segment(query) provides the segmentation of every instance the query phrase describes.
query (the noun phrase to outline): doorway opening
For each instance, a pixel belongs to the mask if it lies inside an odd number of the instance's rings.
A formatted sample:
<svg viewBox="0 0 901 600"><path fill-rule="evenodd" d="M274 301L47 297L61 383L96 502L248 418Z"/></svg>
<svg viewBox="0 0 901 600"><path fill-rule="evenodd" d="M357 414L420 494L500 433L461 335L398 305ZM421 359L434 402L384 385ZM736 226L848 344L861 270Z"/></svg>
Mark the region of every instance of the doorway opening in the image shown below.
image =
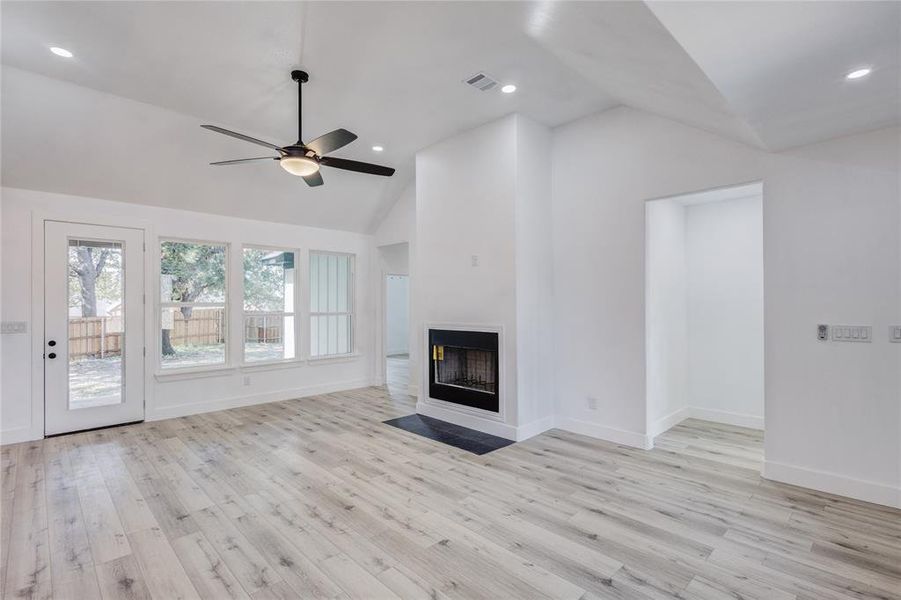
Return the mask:
<svg viewBox="0 0 901 600"><path fill-rule="evenodd" d="M648 201L646 205L646 313L647 433L655 439L655 445L671 448L694 444L712 456L731 455L738 463L759 470L763 460L762 433L764 422L764 345L762 183L754 183Z"/></svg>
<svg viewBox="0 0 901 600"><path fill-rule="evenodd" d="M411 361L410 326L410 288L409 265L409 244L405 242L378 247L378 251L381 268L383 285L382 352L384 359L384 380L391 396L408 396L411 380L410 366Z"/></svg>

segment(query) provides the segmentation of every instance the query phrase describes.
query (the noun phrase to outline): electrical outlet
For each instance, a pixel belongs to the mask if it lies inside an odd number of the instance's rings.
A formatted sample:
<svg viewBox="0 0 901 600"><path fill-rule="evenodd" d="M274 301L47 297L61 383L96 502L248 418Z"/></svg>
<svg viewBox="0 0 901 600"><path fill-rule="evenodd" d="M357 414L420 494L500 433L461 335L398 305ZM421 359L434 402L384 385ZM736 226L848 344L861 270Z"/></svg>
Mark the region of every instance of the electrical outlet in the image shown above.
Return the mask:
<svg viewBox="0 0 901 600"><path fill-rule="evenodd" d="M471 258L471 266L474 267L478 267L479 265L479 256L477 255L472 255Z"/></svg>
<svg viewBox="0 0 901 600"><path fill-rule="evenodd" d="M244 386L248 386L251 384L251 380L250 376L246 375L243 378L243 384Z"/></svg>
<svg viewBox="0 0 901 600"><path fill-rule="evenodd" d="M3 321L0 327L0 333L5 334L22 334L27 333L28 330L26 321Z"/></svg>
<svg viewBox="0 0 901 600"><path fill-rule="evenodd" d="M826 324L817 324L817 339L821 341L828 341L829 337L829 326Z"/></svg>
<svg viewBox="0 0 901 600"><path fill-rule="evenodd" d="M901 325L894 325L889 327L889 338L890 342L895 343L901 343Z"/></svg>
<svg viewBox="0 0 901 600"><path fill-rule="evenodd" d="M590 410L597 410L597 399L593 397L589 396L585 399L587 399L587 405Z"/></svg>
<svg viewBox="0 0 901 600"><path fill-rule="evenodd" d="M850 342L859 342L868 343L872 342L872 326L858 326L836 325L832 327L832 337L833 341Z"/></svg>

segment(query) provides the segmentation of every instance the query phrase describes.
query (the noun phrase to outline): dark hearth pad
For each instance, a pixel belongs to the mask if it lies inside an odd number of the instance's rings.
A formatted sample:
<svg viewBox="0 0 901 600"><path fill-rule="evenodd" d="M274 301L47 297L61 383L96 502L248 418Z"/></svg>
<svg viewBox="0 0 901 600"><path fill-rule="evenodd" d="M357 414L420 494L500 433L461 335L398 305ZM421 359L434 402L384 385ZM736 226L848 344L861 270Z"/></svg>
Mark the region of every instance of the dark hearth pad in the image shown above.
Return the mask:
<svg viewBox="0 0 901 600"><path fill-rule="evenodd" d="M417 414L412 414L407 416L386 420L384 423L412 433L480 455L486 454L514 443L513 441L429 417Z"/></svg>

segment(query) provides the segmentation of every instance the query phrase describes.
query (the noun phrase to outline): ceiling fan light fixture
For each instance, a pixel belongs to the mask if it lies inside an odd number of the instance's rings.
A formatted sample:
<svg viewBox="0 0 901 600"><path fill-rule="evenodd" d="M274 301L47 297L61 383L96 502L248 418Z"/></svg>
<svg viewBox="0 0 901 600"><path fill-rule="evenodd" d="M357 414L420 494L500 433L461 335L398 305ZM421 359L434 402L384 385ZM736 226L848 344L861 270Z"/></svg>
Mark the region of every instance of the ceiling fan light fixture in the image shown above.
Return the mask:
<svg viewBox="0 0 901 600"><path fill-rule="evenodd" d="M279 162L283 169L295 176L304 177L311 175L319 171L320 165L315 159L305 156L283 156Z"/></svg>

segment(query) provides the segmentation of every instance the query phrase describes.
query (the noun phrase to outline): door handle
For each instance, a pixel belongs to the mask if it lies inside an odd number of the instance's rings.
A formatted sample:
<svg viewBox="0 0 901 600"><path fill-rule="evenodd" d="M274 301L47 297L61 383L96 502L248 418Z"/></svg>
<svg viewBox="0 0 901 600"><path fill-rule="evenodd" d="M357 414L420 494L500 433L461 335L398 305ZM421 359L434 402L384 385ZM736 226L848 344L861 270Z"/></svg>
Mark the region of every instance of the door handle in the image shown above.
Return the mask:
<svg viewBox="0 0 901 600"><path fill-rule="evenodd" d="M56 353L52 352L47 355L49 359L55 359L56 357Z"/></svg>

